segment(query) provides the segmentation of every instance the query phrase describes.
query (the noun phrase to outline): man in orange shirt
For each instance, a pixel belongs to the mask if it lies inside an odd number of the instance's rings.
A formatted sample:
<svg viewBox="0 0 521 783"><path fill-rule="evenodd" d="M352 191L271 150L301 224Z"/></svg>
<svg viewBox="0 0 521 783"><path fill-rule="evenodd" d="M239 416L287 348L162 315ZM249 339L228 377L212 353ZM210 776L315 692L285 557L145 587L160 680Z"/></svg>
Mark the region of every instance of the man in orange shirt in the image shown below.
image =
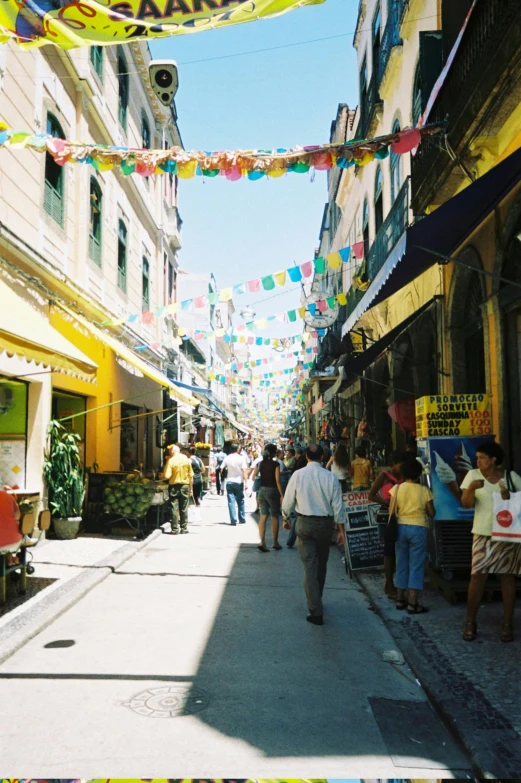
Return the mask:
<svg viewBox="0 0 521 783"><path fill-rule="evenodd" d="M366 453L364 448L360 446L355 449L356 458L351 463L350 469L352 478L352 487L354 491L363 491L369 489L374 479L374 473L373 466L370 460L366 458Z"/></svg>
<svg viewBox="0 0 521 783"><path fill-rule="evenodd" d="M190 497L193 493L193 471L192 466L188 457L181 453L178 446L174 446L172 450L174 455L168 459L164 471L163 478L169 481L169 495L172 513L172 520L171 522L173 534L184 533L188 533L188 509Z"/></svg>

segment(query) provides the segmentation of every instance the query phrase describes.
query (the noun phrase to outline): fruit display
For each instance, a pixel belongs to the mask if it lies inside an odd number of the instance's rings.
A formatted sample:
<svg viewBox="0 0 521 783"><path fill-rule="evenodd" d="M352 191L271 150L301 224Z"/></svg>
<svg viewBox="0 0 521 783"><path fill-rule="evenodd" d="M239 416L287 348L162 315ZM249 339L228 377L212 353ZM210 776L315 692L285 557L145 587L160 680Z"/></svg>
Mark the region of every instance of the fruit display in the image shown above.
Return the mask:
<svg viewBox="0 0 521 783"><path fill-rule="evenodd" d="M104 490L104 513L116 514L122 517L141 517L145 516L152 503L156 489L155 482L137 473L129 473L123 480L110 482Z"/></svg>

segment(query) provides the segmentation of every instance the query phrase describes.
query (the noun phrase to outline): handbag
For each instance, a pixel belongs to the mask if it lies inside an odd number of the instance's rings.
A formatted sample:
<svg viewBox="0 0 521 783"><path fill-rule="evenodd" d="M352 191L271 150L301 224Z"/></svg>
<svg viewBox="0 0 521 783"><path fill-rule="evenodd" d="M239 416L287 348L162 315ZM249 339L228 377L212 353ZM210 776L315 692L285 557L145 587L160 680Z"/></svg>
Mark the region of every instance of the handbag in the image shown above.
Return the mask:
<svg viewBox="0 0 521 783"><path fill-rule="evenodd" d="M201 522L201 512L200 508L194 505L188 506L188 511L187 518L188 524L191 524Z"/></svg>
<svg viewBox="0 0 521 783"><path fill-rule="evenodd" d="M257 475L253 483L252 492L256 492L260 491L261 487L261 476Z"/></svg>
<svg viewBox="0 0 521 783"><path fill-rule="evenodd" d="M393 511L389 516L384 535L385 541L387 543L395 544L398 539L398 519L396 513ZM399 490L399 487L395 497L395 506L396 508Z"/></svg>
<svg viewBox="0 0 521 783"><path fill-rule="evenodd" d="M503 500L500 493L493 492L493 523L491 537L491 541L501 541L521 544L521 492L516 491L511 478L510 472L507 472L507 479L506 483L510 496L509 500Z"/></svg>

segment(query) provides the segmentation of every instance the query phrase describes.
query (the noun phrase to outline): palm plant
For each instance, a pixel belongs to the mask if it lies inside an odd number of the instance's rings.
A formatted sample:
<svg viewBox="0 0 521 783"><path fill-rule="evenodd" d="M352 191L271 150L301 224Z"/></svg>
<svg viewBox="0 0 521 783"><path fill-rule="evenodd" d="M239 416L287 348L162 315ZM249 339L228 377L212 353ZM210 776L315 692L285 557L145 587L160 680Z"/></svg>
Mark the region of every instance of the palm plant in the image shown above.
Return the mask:
<svg viewBox="0 0 521 783"><path fill-rule="evenodd" d="M81 464L78 442L80 438L79 434L68 432L57 420L51 420L48 431L49 445L44 461L44 476L47 483L49 504L53 517L63 519L81 516L85 492L85 480Z"/></svg>

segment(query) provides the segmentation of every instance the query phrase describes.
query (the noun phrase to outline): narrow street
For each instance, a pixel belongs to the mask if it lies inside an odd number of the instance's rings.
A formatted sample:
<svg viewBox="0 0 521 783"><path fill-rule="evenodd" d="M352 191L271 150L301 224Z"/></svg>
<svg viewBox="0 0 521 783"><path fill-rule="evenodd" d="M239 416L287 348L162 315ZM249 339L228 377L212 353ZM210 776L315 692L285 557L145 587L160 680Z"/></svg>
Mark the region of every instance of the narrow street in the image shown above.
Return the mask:
<svg viewBox="0 0 521 783"><path fill-rule="evenodd" d="M246 526L229 527L225 499L210 495L203 501L203 523L191 525L189 536L162 535L154 540L0 666L0 697L5 706L0 721L3 766L19 769L20 749L23 745L24 769L37 771L39 777L69 775L78 768L83 776L158 776L175 767L195 777L222 775L246 777L253 768L257 776L293 776L379 777L463 777L470 773L469 764L429 705L425 695L359 586L347 578L339 552L332 547L325 594L326 612L324 628L307 624L300 560L296 549L260 554L256 547L256 519L249 513ZM384 661L391 650L397 663Z"/></svg>

